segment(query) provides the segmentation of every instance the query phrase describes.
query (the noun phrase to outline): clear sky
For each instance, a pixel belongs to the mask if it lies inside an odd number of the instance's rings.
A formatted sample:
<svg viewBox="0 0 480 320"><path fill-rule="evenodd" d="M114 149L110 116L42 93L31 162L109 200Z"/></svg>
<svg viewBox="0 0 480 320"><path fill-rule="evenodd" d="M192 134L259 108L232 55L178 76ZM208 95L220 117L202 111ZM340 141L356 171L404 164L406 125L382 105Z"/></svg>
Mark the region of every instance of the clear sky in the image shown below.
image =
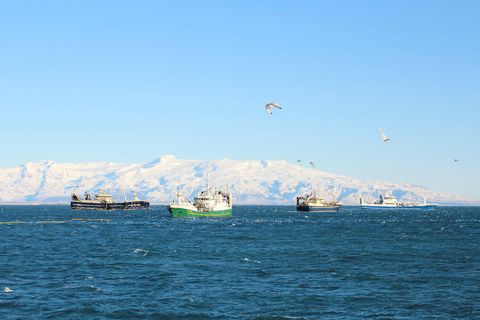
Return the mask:
<svg viewBox="0 0 480 320"><path fill-rule="evenodd" d="M116 162L147 162L165 153L188 159L274 159L315 161L320 170L360 178L422 185L434 190L454 192L480 201L480 40L480 1L455 0L415 1L257 1L50 1L0 1L0 134L1 140L0 167L16 166L24 162L50 159L63 162L111 161ZM285 108L271 116L266 115L264 104L270 101L279 102ZM379 126L394 140L388 144L380 143L378 131Z"/></svg>

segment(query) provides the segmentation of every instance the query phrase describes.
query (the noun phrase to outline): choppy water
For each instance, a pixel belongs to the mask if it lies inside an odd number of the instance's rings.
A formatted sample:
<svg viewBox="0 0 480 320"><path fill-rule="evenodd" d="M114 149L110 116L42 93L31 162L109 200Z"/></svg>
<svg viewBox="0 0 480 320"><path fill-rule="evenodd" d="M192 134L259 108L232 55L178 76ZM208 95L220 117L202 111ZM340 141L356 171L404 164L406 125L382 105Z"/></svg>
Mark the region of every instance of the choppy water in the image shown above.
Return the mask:
<svg viewBox="0 0 480 320"><path fill-rule="evenodd" d="M347 207L338 213L296 213L293 207L257 206L235 207L233 219L197 219L177 220L170 218L163 207L153 207L150 211L128 212L91 212L71 211L65 206L2 206L0 213L0 318L5 319L34 318L67 319L266 319L365 319L433 319L480 318L480 208L440 208L435 211L370 212ZM8 287L13 291L3 292Z"/></svg>

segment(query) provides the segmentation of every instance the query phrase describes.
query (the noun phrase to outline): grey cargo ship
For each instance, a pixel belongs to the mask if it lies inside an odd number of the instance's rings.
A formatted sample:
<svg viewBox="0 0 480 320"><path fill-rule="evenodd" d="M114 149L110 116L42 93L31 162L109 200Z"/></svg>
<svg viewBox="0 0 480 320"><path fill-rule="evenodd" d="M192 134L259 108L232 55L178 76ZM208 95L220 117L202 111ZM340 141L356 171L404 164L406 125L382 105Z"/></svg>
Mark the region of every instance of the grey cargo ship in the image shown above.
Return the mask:
<svg viewBox="0 0 480 320"><path fill-rule="evenodd" d="M122 202L113 202L112 196L108 194L103 190L99 190L98 194L93 197L89 193L85 192L83 200L77 194L73 193L71 199L71 203L70 205L72 209L83 210L133 210L146 209L150 207L150 203L147 201L140 200L134 191L134 198L131 202L126 200Z"/></svg>

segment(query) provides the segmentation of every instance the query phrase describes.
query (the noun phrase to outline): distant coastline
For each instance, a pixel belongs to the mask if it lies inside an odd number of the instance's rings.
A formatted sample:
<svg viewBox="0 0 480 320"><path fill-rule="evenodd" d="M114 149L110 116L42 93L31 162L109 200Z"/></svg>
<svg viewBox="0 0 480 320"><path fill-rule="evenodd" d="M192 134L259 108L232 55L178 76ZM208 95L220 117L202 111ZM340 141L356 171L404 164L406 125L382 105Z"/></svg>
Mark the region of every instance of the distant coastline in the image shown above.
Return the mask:
<svg viewBox="0 0 480 320"><path fill-rule="evenodd" d="M391 193L402 202L417 202L426 198L429 203L436 203L440 205L459 206L480 205L480 201L444 192L433 191L419 185L362 180L326 172L281 160L188 160L178 159L171 155L166 155L152 161L128 164L108 162L82 163L61 163L53 161L26 163L17 167L0 169L0 205L52 205L69 203L72 192L82 193L86 191L94 193L101 188L108 190L115 198L123 198L124 193L137 192L141 198L149 201L155 206L169 203L177 189L189 197L193 197L205 183L205 178L208 173L216 186L228 186L232 191L235 204L248 205L294 205L296 196L315 188L325 199L333 196L346 205L358 205L360 197L366 201L374 201L380 194Z"/></svg>

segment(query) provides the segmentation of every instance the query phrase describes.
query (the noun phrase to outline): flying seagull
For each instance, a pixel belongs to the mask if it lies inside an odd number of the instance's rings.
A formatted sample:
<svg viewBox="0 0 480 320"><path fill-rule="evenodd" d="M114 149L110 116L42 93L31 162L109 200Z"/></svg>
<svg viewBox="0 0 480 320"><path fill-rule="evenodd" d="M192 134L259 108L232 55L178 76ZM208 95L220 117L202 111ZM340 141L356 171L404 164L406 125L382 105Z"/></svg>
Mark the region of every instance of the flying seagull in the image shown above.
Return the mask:
<svg viewBox="0 0 480 320"><path fill-rule="evenodd" d="M313 167L311 168L315 168L315 163L312 161L309 162L309 164Z"/></svg>
<svg viewBox="0 0 480 320"><path fill-rule="evenodd" d="M383 130L381 127L379 130L381 137L382 141L384 142L388 142L392 141L391 138L387 137L383 131Z"/></svg>
<svg viewBox="0 0 480 320"><path fill-rule="evenodd" d="M276 103L270 102L265 105L265 108L270 115L272 115L273 111L273 109L277 108L278 109L282 109L282 107L280 107L280 105Z"/></svg>

